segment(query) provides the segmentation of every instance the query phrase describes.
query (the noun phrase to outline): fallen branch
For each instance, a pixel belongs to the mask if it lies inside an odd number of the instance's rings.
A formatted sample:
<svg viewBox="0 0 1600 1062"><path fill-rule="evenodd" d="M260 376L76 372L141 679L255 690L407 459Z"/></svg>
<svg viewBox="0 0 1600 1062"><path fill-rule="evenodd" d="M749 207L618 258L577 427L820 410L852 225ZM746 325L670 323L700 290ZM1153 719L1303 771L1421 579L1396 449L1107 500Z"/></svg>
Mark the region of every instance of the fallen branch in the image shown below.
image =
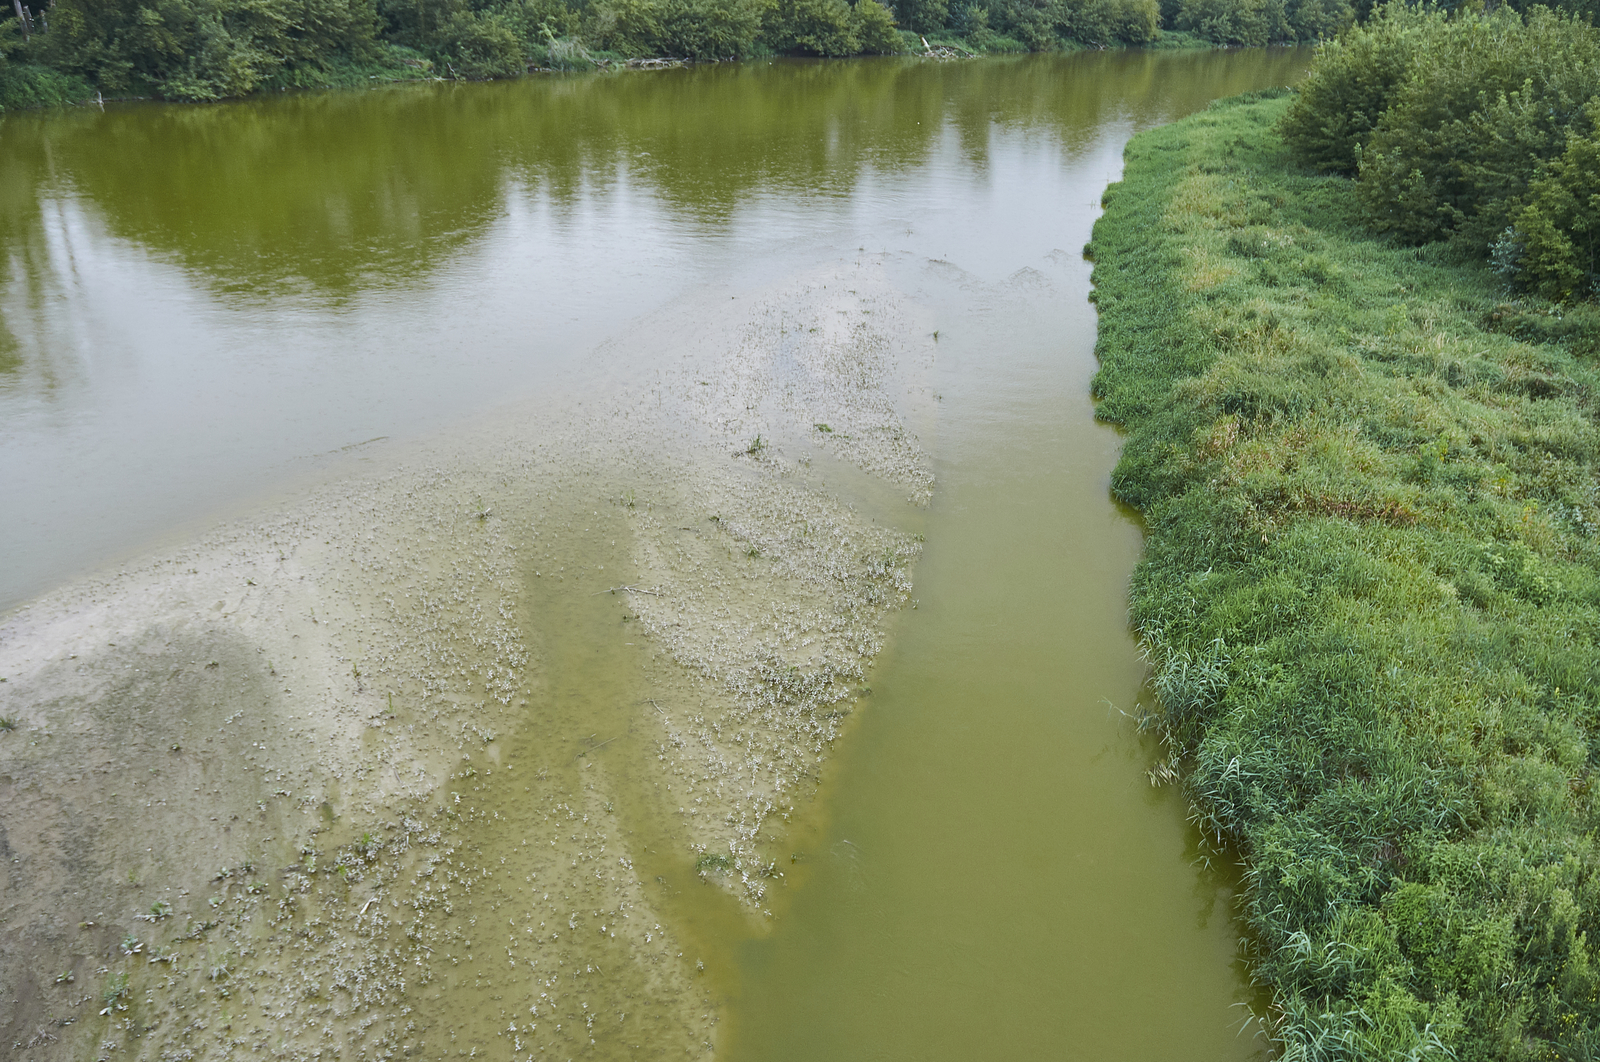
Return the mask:
<svg viewBox="0 0 1600 1062"><path fill-rule="evenodd" d="M612 738L600 743L580 752L574 757L574 761L585 756L594 751L595 751L616 740L622 735L617 735Z"/></svg>
<svg viewBox="0 0 1600 1062"><path fill-rule="evenodd" d="M611 588L591 594L590 596L599 596L603 594L609 593L613 594L619 590L633 593L646 594L652 596L661 596L658 591L646 590L630 585L624 585Z"/></svg>

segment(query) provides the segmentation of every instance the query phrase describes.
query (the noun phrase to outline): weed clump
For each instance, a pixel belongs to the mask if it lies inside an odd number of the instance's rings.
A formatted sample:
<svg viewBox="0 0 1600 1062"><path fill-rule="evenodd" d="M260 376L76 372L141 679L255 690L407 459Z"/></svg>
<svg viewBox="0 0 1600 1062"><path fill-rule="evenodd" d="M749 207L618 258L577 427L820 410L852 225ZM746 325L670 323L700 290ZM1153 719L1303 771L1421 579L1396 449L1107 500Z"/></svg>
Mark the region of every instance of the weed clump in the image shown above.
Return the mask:
<svg viewBox="0 0 1600 1062"><path fill-rule="evenodd" d="M1534 300L1510 303L1488 265L1433 247L1407 248L1371 235L1350 177L1306 174L1274 130L1291 101L1284 92L1245 96L1135 139L1094 234L1101 368L1094 384L1102 415L1130 432L1112 489L1145 514L1148 547L1132 582L1132 616L1153 666L1164 735L1202 831L1241 854L1255 975L1271 988L1283 1058L1590 1058L1600 1036L1600 680L1600 380L1593 357L1600 329L1592 315Z"/></svg>

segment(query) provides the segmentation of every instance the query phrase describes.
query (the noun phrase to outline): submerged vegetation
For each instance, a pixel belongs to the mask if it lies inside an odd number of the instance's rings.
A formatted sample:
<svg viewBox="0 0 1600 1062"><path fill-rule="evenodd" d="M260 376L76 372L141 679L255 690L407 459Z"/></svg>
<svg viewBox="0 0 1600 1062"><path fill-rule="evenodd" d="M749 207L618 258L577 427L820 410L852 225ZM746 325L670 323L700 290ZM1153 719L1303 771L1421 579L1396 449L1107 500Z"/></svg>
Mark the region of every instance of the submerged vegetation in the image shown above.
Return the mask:
<svg viewBox="0 0 1600 1062"><path fill-rule="evenodd" d="M1486 16L1392 11L1322 55L1303 92L1244 96L1134 139L1091 246L1101 317L1100 415L1130 432L1113 488L1148 520L1147 552L1133 577L1132 615L1152 660L1170 761L1152 777L1182 776L1202 831L1241 854L1255 973L1274 993L1276 1030L1285 1059L1588 1059L1600 1052L1600 382L1600 311L1590 302L1554 303L1509 291L1477 242L1506 219L1531 243L1533 213L1589 209L1595 110L1571 89L1592 66L1594 30L1547 13ZM1486 147L1516 134L1543 146L1513 174ZM1404 69L1408 47L1438 66Z"/></svg>

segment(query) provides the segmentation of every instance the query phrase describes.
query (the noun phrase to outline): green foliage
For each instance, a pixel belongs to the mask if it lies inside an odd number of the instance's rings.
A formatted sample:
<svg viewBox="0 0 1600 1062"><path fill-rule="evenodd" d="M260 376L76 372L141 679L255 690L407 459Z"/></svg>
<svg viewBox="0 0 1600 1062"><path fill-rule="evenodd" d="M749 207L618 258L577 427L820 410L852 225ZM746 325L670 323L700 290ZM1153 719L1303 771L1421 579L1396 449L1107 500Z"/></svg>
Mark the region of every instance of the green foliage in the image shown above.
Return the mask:
<svg viewBox="0 0 1600 1062"><path fill-rule="evenodd" d="M462 79L515 77L531 69L588 70L634 56L713 60L780 54L835 57L869 54L923 53L923 39L961 53L1002 53L1077 47L1159 47L1254 43L1332 35L1349 22L1351 0L55 0L47 31L23 42L15 16L0 8L0 109L85 98L97 91L116 97L154 96L173 100L211 100L263 91L368 83L439 75ZM1162 39L1162 29L1176 20L1186 27Z"/></svg>
<svg viewBox="0 0 1600 1062"><path fill-rule="evenodd" d="M1490 14L1464 10L1448 16L1441 11L1392 5L1336 45L1324 49L1284 124L1283 134L1304 162L1341 172L1359 171L1358 197L1370 226L1416 244L1450 237L1479 253L1512 221L1532 183L1566 149L1570 137L1592 133L1594 115L1583 107L1600 92L1600 33L1585 20L1536 6L1524 14L1503 7Z"/></svg>
<svg viewBox="0 0 1600 1062"><path fill-rule="evenodd" d="M1600 91L1600 33L1586 23L1535 7L1526 17L1503 9L1490 16L1464 15L1437 24L1439 29L1400 85L1365 149L1361 163L1360 198L1373 225L1416 243L1439 238L1460 230L1480 248L1506 225L1514 202L1525 192L1540 163L1552 159L1563 150L1569 129L1582 116L1582 105Z"/></svg>
<svg viewBox="0 0 1600 1062"><path fill-rule="evenodd" d="M1428 37L1436 33L1445 16L1439 9L1392 3L1378 10L1362 28L1323 45L1284 118L1281 133L1300 159L1310 165L1333 172L1355 174L1363 149L1391 102L1401 81L1409 74L1415 55Z"/></svg>
<svg viewBox="0 0 1600 1062"><path fill-rule="evenodd" d="M853 28L861 53L882 55L893 54L901 52L901 42L895 27L894 16L887 7L875 0L857 0L852 12Z"/></svg>
<svg viewBox="0 0 1600 1062"><path fill-rule="evenodd" d="M461 10L456 12L442 25L434 42L434 49L454 76L473 80L513 76L526 70L528 63L527 52L512 23L501 11L483 11Z"/></svg>
<svg viewBox="0 0 1600 1062"><path fill-rule="evenodd" d="M1514 223L1495 245L1497 271L1514 283L1545 298L1559 301L1600 294L1600 100L1588 103L1585 123L1591 132L1570 134L1564 153L1531 183L1523 205L1514 216Z"/></svg>
<svg viewBox="0 0 1600 1062"><path fill-rule="evenodd" d="M603 0L591 9L586 36L600 47L628 55L664 55L700 59L744 57L755 53L764 20L772 6L772 0Z"/></svg>
<svg viewBox="0 0 1600 1062"><path fill-rule="evenodd" d="M249 93L283 69L317 64L335 56L360 60L374 55L377 18L369 0L157 0L58 0L51 14L49 33L36 34L29 52L40 61L63 73L85 78L109 94L152 93L171 99L212 99Z"/></svg>
<svg viewBox="0 0 1600 1062"><path fill-rule="evenodd" d="M1191 31L1206 39L1220 44L1257 46L1288 38L1287 12L1283 0L1181 0L1175 20L1176 28Z"/></svg>
<svg viewBox="0 0 1600 1062"><path fill-rule="evenodd" d="M776 50L783 53L819 56L848 56L860 52L860 43L855 34L851 8L842 0L777 0L768 24L768 35Z"/></svg>
<svg viewBox="0 0 1600 1062"><path fill-rule="evenodd" d="M1349 28L1355 21L1355 11L1348 0L1185 0L1176 0L1169 17L1173 26L1214 44L1260 46L1275 42L1296 40L1305 41L1332 38Z"/></svg>
<svg viewBox="0 0 1600 1062"><path fill-rule="evenodd" d="M1299 41L1315 41L1335 39L1350 28L1356 22L1357 10L1348 0L1294 0L1289 6L1287 13L1290 37Z"/></svg>
<svg viewBox="0 0 1600 1062"><path fill-rule="evenodd" d="M1116 44L1140 45L1154 40L1160 35L1160 6L1158 0L1087 0L1083 4L1068 8L1069 16L1061 26L1065 36L1083 43L1101 46Z"/></svg>
<svg viewBox="0 0 1600 1062"><path fill-rule="evenodd" d="M0 111L77 102L93 98L94 90L82 79L41 65L11 61L0 55Z"/></svg>
<svg viewBox="0 0 1600 1062"><path fill-rule="evenodd" d="M1590 357L1600 342L1600 312L1504 303L1494 275L1439 248L1418 251L1375 239L1363 223L1354 180L1301 172L1271 127L1298 103L1256 96L1136 137L1095 235L1102 413L1130 431L1112 486L1147 518L1147 552L1133 579L1133 615L1154 665L1166 736L1184 769L1198 824L1242 853L1256 975L1273 990L1284 1059L1484 1059L1589 1058L1600 1041L1600 846L1600 425L1600 374ZM1575 151L1569 165L1597 172L1590 155Z"/></svg>
<svg viewBox="0 0 1600 1062"><path fill-rule="evenodd" d="M946 0L899 0L894 6L894 14L897 22L907 29L919 34L937 33L951 23L950 17L952 13ZM972 5L962 6L958 14L966 24L970 25L976 20L987 26L987 13L983 8Z"/></svg>

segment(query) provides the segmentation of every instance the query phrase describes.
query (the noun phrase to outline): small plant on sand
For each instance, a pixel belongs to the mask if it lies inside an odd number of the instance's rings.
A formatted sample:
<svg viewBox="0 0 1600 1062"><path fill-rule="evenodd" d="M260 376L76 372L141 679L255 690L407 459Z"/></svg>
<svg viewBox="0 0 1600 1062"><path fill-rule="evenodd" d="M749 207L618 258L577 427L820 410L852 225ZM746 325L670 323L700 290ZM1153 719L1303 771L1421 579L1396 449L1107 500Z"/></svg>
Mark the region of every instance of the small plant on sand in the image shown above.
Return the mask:
<svg viewBox="0 0 1600 1062"><path fill-rule="evenodd" d="M100 1012L101 1016L109 1015L113 1009L120 1010L127 1010L127 1005L123 1001L128 993L128 975L124 972L120 972L108 980L101 996L103 1008Z"/></svg>
<svg viewBox="0 0 1600 1062"><path fill-rule="evenodd" d="M0 732L15 730L19 722L15 717L7 716L0 716Z"/></svg>
<svg viewBox="0 0 1600 1062"><path fill-rule="evenodd" d="M696 870L703 876L715 871L726 872L732 870L732 861L728 856L720 854L708 854L703 856L696 862Z"/></svg>
<svg viewBox="0 0 1600 1062"><path fill-rule="evenodd" d="M759 434L752 441L747 448L739 452L735 456L758 456L769 446Z"/></svg>

